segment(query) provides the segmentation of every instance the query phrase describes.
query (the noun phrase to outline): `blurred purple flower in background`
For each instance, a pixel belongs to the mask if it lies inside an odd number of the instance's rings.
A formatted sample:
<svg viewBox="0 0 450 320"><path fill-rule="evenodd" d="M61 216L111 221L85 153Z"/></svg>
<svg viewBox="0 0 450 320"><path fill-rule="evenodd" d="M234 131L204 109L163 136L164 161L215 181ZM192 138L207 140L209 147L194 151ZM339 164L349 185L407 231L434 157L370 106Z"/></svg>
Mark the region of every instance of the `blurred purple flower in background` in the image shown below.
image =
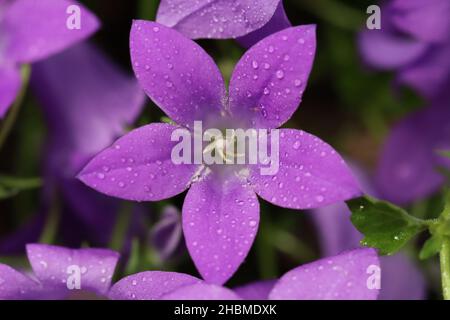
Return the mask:
<svg viewBox="0 0 450 320"><path fill-rule="evenodd" d="M360 241L363 237L352 224L350 220L351 213L346 204L342 203L316 209L312 212L311 216L317 227L321 250L324 257L338 254L345 250L348 250L360 247ZM382 272L381 289L379 299L386 300L417 300L424 299L426 294L425 280L419 269L404 253L399 253L393 256L384 256L380 257ZM369 195L374 195L371 185L364 173L357 166L352 166L365 193Z"/></svg>
<svg viewBox="0 0 450 320"><path fill-rule="evenodd" d="M377 69L397 71L397 82L411 86L425 97L430 98L434 97L442 91L447 89L450 71L450 2L446 0L389 0L381 8L382 17L381 21L382 25L381 30L366 30L361 32L359 41L361 54L365 62Z"/></svg>
<svg viewBox="0 0 450 320"><path fill-rule="evenodd" d="M136 274L124 278L113 285L108 296L112 299L121 300L235 300L239 299L266 300L343 300L351 299L364 300L372 300L377 298L379 290L375 288L369 288L367 284L369 275L367 269L379 266L378 258L374 249L358 249L343 253L337 256L323 259L298 267L286 273L278 280L259 282L250 284L231 290L185 274L170 272L149 271Z"/></svg>
<svg viewBox="0 0 450 320"><path fill-rule="evenodd" d="M360 49L363 59L370 65L378 69L397 71L397 82L411 87L421 94L427 100L428 108L408 116L397 124L387 139L380 158L376 182L379 193L383 198L398 204L406 204L429 195L439 189L445 179L438 171L439 166L449 168L450 162L439 156L438 151L450 149L450 97L447 92L450 84L450 2L446 0L391 0L382 5L382 30L365 30L360 35Z"/></svg>
<svg viewBox="0 0 450 320"><path fill-rule="evenodd" d="M160 220L156 223L153 226L150 233L150 242L155 248L159 256L162 261L167 260L176 255L182 252L185 248L183 240L181 216L179 211L175 206L168 205L163 210Z"/></svg>
<svg viewBox="0 0 450 320"><path fill-rule="evenodd" d="M312 66L315 48L315 26L304 26L287 29L266 38L250 49L238 63L231 79L228 99L223 80L217 67L202 48L176 31L153 22L135 21L131 30L130 43L131 56L136 76L146 92L153 100L178 125L155 123L133 130L95 157L78 176L84 183L105 194L136 201L156 201L174 196L190 188L183 206L183 229L190 254L203 278L209 282L220 284L226 282L244 260L255 238L259 221L259 204L256 194L275 205L296 209L313 208L352 198L361 194L356 181L340 156L328 145L316 137L300 130L280 129L280 169L274 176L260 175L260 165L219 165L208 167L192 164L174 164L170 155L177 142L171 141L171 133L183 126L190 130L194 121L202 121L206 128L277 128L288 120L298 107Z"/></svg>
<svg viewBox="0 0 450 320"><path fill-rule="evenodd" d="M64 299L76 294L93 294L104 296L108 293L115 268L119 258L119 253L105 249L69 249L56 246L36 244L27 244L27 255L33 271L33 275L26 275L4 264L0 264L0 299L16 300L29 299ZM71 275L80 278L72 281Z"/></svg>
<svg viewBox="0 0 450 320"><path fill-rule="evenodd" d="M395 126L386 142L383 150L376 177L377 188L383 198L398 204L406 204L418 199L422 199L431 194L438 191L445 181L445 176L438 169L443 168L450 169L450 160L440 155L439 151L450 150L450 95L446 92L444 95L433 100L427 108L418 111L408 116Z"/></svg>
<svg viewBox="0 0 450 320"><path fill-rule="evenodd" d="M110 144L125 131L126 126L131 125L138 116L143 106L145 96L135 79L125 73L116 66L100 51L88 43L83 43L62 53L33 66L32 86L43 108L49 131L44 161L46 181L59 191L68 205L62 218L71 219L69 225L73 231L73 223L81 224L75 235L80 238L80 230L88 230L87 238L100 245L107 244L119 205L118 201L93 191L75 179L76 175L92 156Z"/></svg>
<svg viewBox="0 0 450 320"><path fill-rule="evenodd" d="M245 47L250 47L262 39L274 33L287 28L291 26L284 9L282 0L269 0L265 1L255 0L240 0L231 2L226 0L200 0L195 1L189 0L162 0L159 7L156 20L159 23L175 29L186 36L192 39L210 38L219 39L226 39L231 38L236 39Z"/></svg>
<svg viewBox="0 0 450 320"><path fill-rule="evenodd" d="M0 119L4 116L20 90L21 85L20 64L33 63L47 58L52 55L57 53L86 38L98 29L100 23L93 14L75 1L65 0L24 0L6 1L2 0L0 4ZM66 10L71 5L77 5L80 9L80 15L82 19L82 27L78 29L69 29L66 24L68 16Z"/></svg>
<svg viewBox="0 0 450 320"><path fill-rule="evenodd" d="M43 167L46 185L43 191L43 207L23 229L1 241L0 252L6 253L21 252L27 242L37 241L55 197L55 191L63 196L64 202L60 208L63 242L73 245L80 245L80 240L87 240L98 245L106 245L110 239L112 229L116 221L117 214L120 208L120 202L116 200L93 191L74 178L78 172L93 155L112 143L120 135L124 133L127 125L131 125L140 113L144 103L145 95L134 78L127 75L94 46L84 42L33 65L31 84L43 110L44 116L48 126L48 132L43 161ZM140 219L143 210L134 209L133 219Z"/></svg>

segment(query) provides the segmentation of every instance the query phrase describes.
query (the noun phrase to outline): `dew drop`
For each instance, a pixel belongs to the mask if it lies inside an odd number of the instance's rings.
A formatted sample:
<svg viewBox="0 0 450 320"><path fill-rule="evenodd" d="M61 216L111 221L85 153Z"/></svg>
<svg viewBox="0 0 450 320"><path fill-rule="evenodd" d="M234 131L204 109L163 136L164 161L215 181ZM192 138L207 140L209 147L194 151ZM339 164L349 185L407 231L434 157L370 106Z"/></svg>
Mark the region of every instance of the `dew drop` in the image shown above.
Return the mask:
<svg viewBox="0 0 450 320"><path fill-rule="evenodd" d="M284 72L282 70L278 70L276 73L276 77L279 79L283 79L284 77Z"/></svg>

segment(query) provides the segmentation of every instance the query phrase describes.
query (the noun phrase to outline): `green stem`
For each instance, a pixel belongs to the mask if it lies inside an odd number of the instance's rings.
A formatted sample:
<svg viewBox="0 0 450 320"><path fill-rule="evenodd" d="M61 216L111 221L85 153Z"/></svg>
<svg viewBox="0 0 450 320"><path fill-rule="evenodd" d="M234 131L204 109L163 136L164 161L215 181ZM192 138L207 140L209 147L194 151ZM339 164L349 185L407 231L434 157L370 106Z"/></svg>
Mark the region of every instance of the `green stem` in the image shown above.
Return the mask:
<svg viewBox="0 0 450 320"><path fill-rule="evenodd" d="M448 234L448 227L450 219L450 190L446 190L444 197L445 204L444 209L439 219L442 225L441 230L438 230L439 233L444 234L441 248L440 253L440 259L441 279L443 292L443 296L444 300L450 300L450 237Z"/></svg>
<svg viewBox="0 0 450 320"><path fill-rule="evenodd" d="M60 218L60 203L58 198L58 194L56 192L53 194L51 206L49 212L47 216L47 220L44 228L39 239L39 243L43 243L50 244L54 243Z"/></svg>
<svg viewBox="0 0 450 320"><path fill-rule="evenodd" d="M138 16L140 19L149 20L155 20L157 9L159 5L159 1L157 0L139 0L138 3Z"/></svg>
<svg viewBox="0 0 450 320"><path fill-rule="evenodd" d="M262 279L268 279L275 278L278 274L277 266L276 261L276 253L273 244L270 240L270 236L272 232L269 219L270 219L269 214L265 211L265 207L261 205L261 215L258 236L256 239L256 248L258 263L260 271L260 275Z"/></svg>
<svg viewBox="0 0 450 320"><path fill-rule="evenodd" d="M129 225L131 220L131 208L130 203L124 202L121 209L119 210L118 215L116 219L116 223L113 231L109 247L114 250L121 251L123 248L124 241L127 234Z"/></svg>
<svg viewBox="0 0 450 320"><path fill-rule="evenodd" d="M5 119L0 129L0 151L3 146L12 129L14 124L16 120L28 86L31 70L30 65L24 65L21 70L22 86L20 91L15 101L11 107L6 118Z"/></svg>
<svg viewBox="0 0 450 320"><path fill-rule="evenodd" d="M441 277L443 293L443 296L444 300L450 300L450 237L445 237L443 241L440 253L440 259Z"/></svg>

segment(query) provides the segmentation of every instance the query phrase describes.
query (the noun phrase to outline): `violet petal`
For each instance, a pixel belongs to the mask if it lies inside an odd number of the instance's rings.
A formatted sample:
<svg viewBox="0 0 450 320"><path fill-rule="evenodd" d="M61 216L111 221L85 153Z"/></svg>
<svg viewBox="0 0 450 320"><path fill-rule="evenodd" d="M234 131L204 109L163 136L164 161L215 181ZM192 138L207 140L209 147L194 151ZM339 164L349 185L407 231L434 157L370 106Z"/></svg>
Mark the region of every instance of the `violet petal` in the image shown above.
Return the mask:
<svg viewBox="0 0 450 320"><path fill-rule="evenodd" d="M108 195L124 199L138 201L156 201L172 197L187 189L196 171L197 165L179 164L174 164L171 158L172 149L178 142L171 141L171 135L173 131L180 128L169 124L161 123L154 123L133 130L118 140L110 147L100 153L86 165L79 175L79 179L92 188Z"/></svg>
<svg viewBox="0 0 450 320"><path fill-rule="evenodd" d="M267 165L256 165L251 167L250 180L259 196L276 205L283 207L297 209L315 208L350 199L362 195L359 186L351 171L333 148L318 138L303 131L292 129L280 129L279 140L279 171L274 175L262 175L260 169Z"/></svg>
<svg viewBox="0 0 450 320"><path fill-rule="evenodd" d="M357 249L332 257L322 259L299 267L290 271L280 278L269 295L269 299L278 300L372 300L377 298L379 290L375 288L369 290L368 279L372 274L368 273L368 268L372 266L379 268L379 262L375 249Z"/></svg>
<svg viewBox="0 0 450 320"><path fill-rule="evenodd" d="M184 286L165 295L160 298L163 300L241 300L239 296L235 294L232 290L216 285L205 283L198 283L192 285Z"/></svg>
<svg viewBox="0 0 450 320"><path fill-rule="evenodd" d="M159 299L164 295L169 293L181 287L200 283L202 280L185 274L173 272L151 271L147 271L128 276L122 279L113 285L108 295L112 300L152 300Z"/></svg>
<svg viewBox="0 0 450 320"><path fill-rule="evenodd" d="M109 288L114 271L119 258L119 253L105 249L69 249L56 246L40 244L29 244L27 247L27 255L35 275L45 288L56 290L65 290L70 293L66 283L70 274L70 267L75 266L79 269L81 277L80 279L81 289L100 294L106 294Z"/></svg>
<svg viewBox="0 0 450 320"><path fill-rule="evenodd" d="M254 240L258 229L259 219L259 205L256 195L250 187L233 176L222 178L217 174L211 173L202 180L192 185L184 202L182 213L184 235L189 252L196 266L203 278L209 283L222 284L228 280L244 260Z"/></svg>
<svg viewBox="0 0 450 320"><path fill-rule="evenodd" d="M235 67L230 83L230 112L237 119L246 119L248 127L276 128L286 122L296 110L301 100L313 63L316 46L315 25L308 25L285 29L264 39L248 50Z"/></svg>
<svg viewBox="0 0 450 320"><path fill-rule="evenodd" d="M178 124L192 127L193 121L206 121L210 118L217 118L223 108L223 103L226 91L221 73L211 57L197 44L176 31L154 22L134 20L130 36L130 53L134 71L139 82L149 97L172 119Z"/></svg>
<svg viewBox="0 0 450 320"><path fill-rule="evenodd" d="M156 21L167 26L175 29L188 37L193 39L204 38L234 38L245 35L266 25L272 17L278 5L282 1L278 0L242 0L229 2L229 0L199 0L195 1L187 0L162 0L159 7Z"/></svg>
<svg viewBox="0 0 450 320"><path fill-rule="evenodd" d="M6 50L6 54L9 59L18 62L35 62L48 57L53 54L57 53L82 40L89 36L99 28L99 21L90 11L76 1L64 0L16 0L7 8L2 23L7 38ZM80 29L70 29L67 25L67 21L70 16L66 11L71 6L77 6L80 10Z"/></svg>

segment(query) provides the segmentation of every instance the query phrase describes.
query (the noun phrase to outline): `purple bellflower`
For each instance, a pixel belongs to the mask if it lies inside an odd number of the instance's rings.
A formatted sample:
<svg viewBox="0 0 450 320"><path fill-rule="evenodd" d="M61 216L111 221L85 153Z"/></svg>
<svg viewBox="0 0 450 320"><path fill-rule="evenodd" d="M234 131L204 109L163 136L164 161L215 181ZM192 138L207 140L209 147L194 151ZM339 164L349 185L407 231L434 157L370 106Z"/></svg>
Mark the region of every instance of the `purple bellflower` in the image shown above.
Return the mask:
<svg viewBox="0 0 450 320"><path fill-rule="evenodd" d="M88 293L100 296L106 296L110 288L112 277L120 255L113 251L105 249L69 249L61 247L41 244L28 244L26 248L28 259L34 272L30 275L22 273L0 262L0 300L59 299L63 299Z"/></svg>
<svg viewBox="0 0 450 320"><path fill-rule="evenodd" d="M199 45L174 30L153 22L134 21L130 38L131 57L136 76L147 94L176 124L154 123L131 131L95 157L79 174L79 179L89 186L105 194L134 201L157 201L177 195L189 188L182 210L183 230L189 252L203 278L210 283L222 284L228 280L245 258L254 240L259 225L259 204L256 194L275 205L296 209L314 208L356 197L361 194L357 183L341 157L327 144L311 134L295 129L280 129L279 170L275 175L260 175L261 165L233 165L175 164L171 157L176 142L171 140L171 133L182 128L186 131L192 130L194 121L201 121L206 128L257 128L274 129L286 122L297 109L313 63L315 47L315 26L291 27L264 39L247 51L237 65L232 76L228 96L220 72L212 60Z"/></svg>
<svg viewBox="0 0 450 320"><path fill-rule="evenodd" d="M195 277L181 273L152 271L138 273L124 278L113 285L108 295L110 299L121 300L237 300L242 299L263 300L373 300L377 298L379 291L376 285L372 287L370 279L371 275L370 270L379 269L379 264L376 252L372 249L359 249L343 253L337 256L323 259L298 267L286 273L279 279L253 283L232 290L215 284L211 284Z"/></svg>
<svg viewBox="0 0 450 320"><path fill-rule="evenodd" d="M383 198L401 205L410 203L415 200L422 199L439 190L445 180L445 175L439 169L450 170L450 160L438 152L450 150L450 94L446 92L441 96L439 96L431 101L429 106L408 116L396 125L389 136L382 151L381 159L377 170L376 181L378 191Z"/></svg>
<svg viewBox="0 0 450 320"><path fill-rule="evenodd" d="M40 103L48 128L48 133L44 151L43 168L45 180L45 187L42 193L42 208L23 229L0 241L0 253L22 252L26 243L37 241L53 199L56 190L63 199L61 211L61 225L64 243L76 246L80 245L81 238L97 245L105 245L110 239L111 233L120 204L118 200L98 193L85 186L74 177L93 155L112 143L117 137L124 133L126 126L131 124L137 117L144 103L145 95L134 78L127 75L94 46L85 41L45 60L34 64L31 80L31 85ZM140 214L135 212L136 218Z"/></svg>
<svg viewBox="0 0 450 320"><path fill-rule="evenodd" d="M37 62L57 53L86 38L98 29L99 21L94 15L76 1L66 0L0 0L0 118L3 117L15 99L21 87L20 65ZM69 27L70 11L75 10L79 14L81 25L77 28Z"/></svg>
<svg viewBox="0 0 450 320"><path fill-rule="evenodd" d="M119 136L125 132L125 128L134 122L143 107L145 97L136 80L126 74L94 46L84 42L33 66L32 85L42 107L49 131L45 154L45 171L46 181L60 192L67 204L63 219L71 219L70 225L78 221L81 230L87 230L90 239L95 243L103 245L109 240L110 232L115 221L114 216L120 206L117 200L94 192L75 179L77 172L97 153L109 145Z"/></svg>
<svg viewBox="0 0 450 320"><path fill-rule="evenodd" d="M175 29L189 38L194 39L206 38L221 39L234 38L245 47L250 47L267 36L287 28L291 26L285 12L282 0L240 0L232 2L225 0L162 0L159 7L157 15L156 22Z"/></svg>
<svg viewBox="0 0 450 320"><path fill-rule="evenodd" d="M351 223L350 218L351 213L345 203L342 203L316 209L312 213L313 220L316 224L322 253L324 257L338 254L345 250L348 250L360 247L360 242L362 236ZM380 257L380 261L382 270L381 288L379 299L386 300L420 300L425 298L426 291L424 277L412 260L406 255L401 253L391 256L384 256ZM352 166L360 183L366 194L375 195L375 194L368 179L359 168Z"/></svg>
<svg viewBox="0 0 450 320"><path fill-rule="evenodd" d="M446 0L389 0L381 7L381 30L366 30L361 33L359 40L362 57L372 67L384 70L397 70L397 83L409 85L427 98L431 98L437 95L448 83L450 71L450 22L450 2Z"/></svg>

